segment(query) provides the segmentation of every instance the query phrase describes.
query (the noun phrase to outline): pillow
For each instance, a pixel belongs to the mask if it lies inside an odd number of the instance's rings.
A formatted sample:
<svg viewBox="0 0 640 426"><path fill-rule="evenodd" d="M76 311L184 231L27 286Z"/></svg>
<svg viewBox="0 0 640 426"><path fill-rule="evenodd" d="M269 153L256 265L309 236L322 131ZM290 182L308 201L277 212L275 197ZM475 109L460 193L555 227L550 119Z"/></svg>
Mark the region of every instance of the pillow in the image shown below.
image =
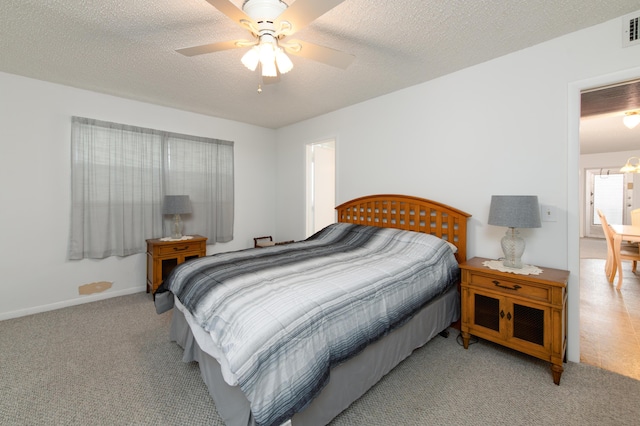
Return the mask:
<svg viewBox="0 0 640 426"><path fill-rule="evenodd" d="M455 255L455 252L456 254L458 250L457 246L452 243L448 242L450 241L442 240L445 241L447 243Z"/></svg>

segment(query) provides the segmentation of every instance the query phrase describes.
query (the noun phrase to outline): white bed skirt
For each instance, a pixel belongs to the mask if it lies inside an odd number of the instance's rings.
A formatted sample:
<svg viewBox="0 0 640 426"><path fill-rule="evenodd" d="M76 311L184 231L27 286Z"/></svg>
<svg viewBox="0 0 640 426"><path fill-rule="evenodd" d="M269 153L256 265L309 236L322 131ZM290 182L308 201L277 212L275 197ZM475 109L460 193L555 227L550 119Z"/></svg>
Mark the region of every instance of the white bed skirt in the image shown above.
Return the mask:
<svg viewBox="0 0 640 426"><path fill-rule="evenodd" d="M325 425L362 395L417 348L422 346L460 318L460 296L455 286L451 290L433 301L404 325L366 348L356 356L337 366L331 370L329 383L313 401L303 411L296 414L292 419L293 426L320 426ZM251 426L255 425L247 399L238 386L231 386L224 381L219 363L211 356L201 350L182 312L173 308L170 338L184 348L183 362L197 361L204 381L215 403L218 412L227 426Z"/></svg>

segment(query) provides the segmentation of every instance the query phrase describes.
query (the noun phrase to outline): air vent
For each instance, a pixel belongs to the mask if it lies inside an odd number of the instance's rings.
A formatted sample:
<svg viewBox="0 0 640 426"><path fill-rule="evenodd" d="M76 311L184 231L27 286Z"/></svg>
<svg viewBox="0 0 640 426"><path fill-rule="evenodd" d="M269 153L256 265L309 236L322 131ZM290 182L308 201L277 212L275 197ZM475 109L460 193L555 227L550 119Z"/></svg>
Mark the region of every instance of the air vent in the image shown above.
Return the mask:
<svg viewBox="0 0 640 426"><path fill-rule="evenodd" d="M622 18L622 33L623 38L622 43L623 47L628 47L633 45L640 44L640 11L627 15Z"/></svg>

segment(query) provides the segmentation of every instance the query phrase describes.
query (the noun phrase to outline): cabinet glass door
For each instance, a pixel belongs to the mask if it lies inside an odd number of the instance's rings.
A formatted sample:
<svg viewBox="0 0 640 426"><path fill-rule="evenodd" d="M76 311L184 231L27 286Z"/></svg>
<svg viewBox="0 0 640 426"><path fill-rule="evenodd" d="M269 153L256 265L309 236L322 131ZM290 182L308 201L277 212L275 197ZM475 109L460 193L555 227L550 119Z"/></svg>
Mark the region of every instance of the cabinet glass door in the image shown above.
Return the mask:
<svg viewBox="0 0 640 426"><path fill-rule="evenodd" d="M543 346L544 346L544 310L539 309L514 303L513 308L513 337L520 339Z"/></svg>
<svg viewBox="0 0 640 426"><path fill-rule="evenodd" d="M513 317L511 321L510 339L517 341L519 345L531 351L549 350L550 346L550 336L544 334L548 332L551 319L549 309L545 309L535 305L530 305L523 301L512 301L509 305L509 311L512 312Z"/></svg>
<svg viewBox="0 0 640 426"><path fill-rule="evenodd" d="M510 341L523 349L536 352L545 349L549 346L549 337L544 335L550 321L549 310L526 302L498 296L494 296L472 290L469 295L472 299L470 306L470 326L472 330L488 337L492 336L501 340Z"/></svg>
<svg viewBox="0 0 640 426"><path fill-rule="evenodd" d="M476 293L472 296L475 298L474 303L475 308L473 320L474 324L499 332L500 330L500 319L499 315L500 309L500 303L499 299Z"/></svg>
<svg viewBox="0 0 640 426"><path fill-rule="evenodd" d="M468 316L470 324L471 334L477 333L481 337L488 337L496 339L502 339L505 325L501 317L501 312L504 312L501 298L488 295L471 290L468 296L471 300L465 305L469 308Z"/></svg>
<svg viewBox="0 0 640 426"><path fill-rule="evenodd" d="M167 259L162 259L161 264L162 262L162 269L161 282L165 282L164 281L175 267L178 265L178 259L176 258L171 258Z"/></svg>

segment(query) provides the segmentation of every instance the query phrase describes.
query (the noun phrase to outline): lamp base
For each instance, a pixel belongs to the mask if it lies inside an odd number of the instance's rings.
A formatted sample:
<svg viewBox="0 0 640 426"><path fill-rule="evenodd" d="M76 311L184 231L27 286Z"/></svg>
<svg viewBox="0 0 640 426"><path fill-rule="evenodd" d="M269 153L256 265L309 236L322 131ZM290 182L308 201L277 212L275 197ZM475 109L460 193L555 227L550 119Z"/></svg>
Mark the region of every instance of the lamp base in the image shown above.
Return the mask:
<svg viewBox="0 0 640 426"><path fill-rule="evenodd" d="M183 224L181 218L179 214L175 214L174 217L173 230L171 238L174 239L181 239L183 235L182 236Z"/></svg>
<svg viewBox="0 0 640 426"><path fill-rule="evenodd" d="M503 265L506 267L519 269L523 268L523 264L521 258L525 248L525 240L519 236L519 231L515 228L509 228L502 239L501 244L504 255Z"/></svg>

